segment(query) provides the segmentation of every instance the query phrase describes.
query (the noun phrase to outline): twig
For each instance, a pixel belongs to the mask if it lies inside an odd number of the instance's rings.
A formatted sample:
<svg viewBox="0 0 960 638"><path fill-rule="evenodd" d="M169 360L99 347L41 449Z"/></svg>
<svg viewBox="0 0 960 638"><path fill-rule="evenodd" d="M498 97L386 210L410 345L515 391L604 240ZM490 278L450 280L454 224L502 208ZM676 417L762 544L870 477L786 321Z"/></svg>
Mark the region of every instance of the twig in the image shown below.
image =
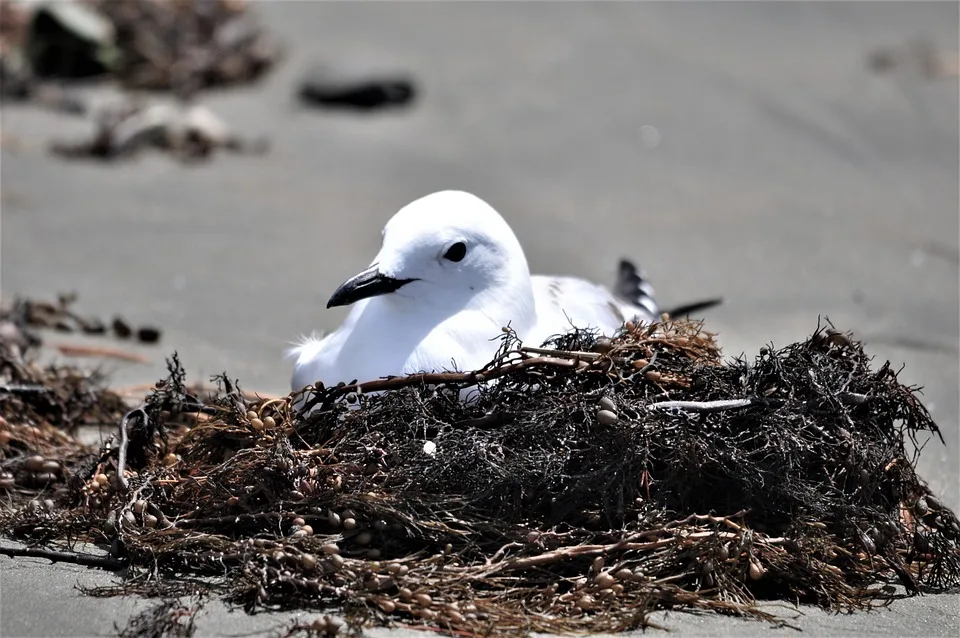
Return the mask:
<svg viewBox="0 0 960 638"><path fill-rule="evenodd" d="M52 388L36 385L0 385L0 392L13 394L24 393L41 393L50 392Z"/></svg>
<svg viewBox="0 0 960 638"><path fill-rule="evenodd" d="M666 401L657 403L649 404L646 408L651 411L675 409L703 413L709 413L742 408L749 407L755 404L755 399L737 399L733 400L721 400L704 402L690 401Z"/></svg>
<svg viewBox="0 0 960 638"><path fill-rule="evenodd" d="M590 352L576 351L571 351L548 349L525 346L520 348L521 353L527 353L551 356L555 358L563 358L580 359L592 361L601 358L604 354Z"/></svg>
<svg viewBox="0 0 960 638"><path fill-rule="evenodd" d="M118 359L136 363L149 363L150 359L142 355L117 349L95 346L86 346L76 345L60 344L55 346L60 353L66 356L98 356Z"/></svg>
<svg viewBox="0 0 960 638"><path fill-rule="evenodd" d="M655 351L647 364L637 371L636 375L642 376L643 375L654 367L659 352Z"/></svg>
<svg viewBox="0 0 960 638"><path fill-rule="evenodd" d="M216 526L249 523L263 519L276 519L281 518L281 514L277 512L264 512L262 513L244 513L217 517L201 518L188 518L175 521L174 526L180 528L188 528L210 526ZM320 516L307 518L321 519Z"/></svg>
<svg viewBox="0 0 960 638"><path fill-rule="evenodd" d="M365 382L343 386L340 391L345 394L353 391L372 392L390 390L422 384L481 383L501 377L521 369L540 366L547 367L574 368L580 367L581 363L575 359L562 359L550 357L536 357L499 367L487 370L459 373L424 373Z"/></svg>
<svg viewBox="0 0 960 638"><path fill-rule="evenodd" d="M44 549L0 547L0 553L12 557L30 557L45 558L55 562L62 562L106 569L112 571L117 571L126 567L126 563L107 556L96 556L71 552L65 552Z"/></svg>
<svg viewBox="0 0 960 638"><path fill-rule="evenodd" d="M632 542L627 540L605 545L584 545L569 547L565 547L533 556L511 559L494 565L491 573L498 571L514 571L523 570L578 556L588 556L601 555L615 551L641 551L660 548L674 544L684 539L673 536L662 540L646 542Z"/></svg>

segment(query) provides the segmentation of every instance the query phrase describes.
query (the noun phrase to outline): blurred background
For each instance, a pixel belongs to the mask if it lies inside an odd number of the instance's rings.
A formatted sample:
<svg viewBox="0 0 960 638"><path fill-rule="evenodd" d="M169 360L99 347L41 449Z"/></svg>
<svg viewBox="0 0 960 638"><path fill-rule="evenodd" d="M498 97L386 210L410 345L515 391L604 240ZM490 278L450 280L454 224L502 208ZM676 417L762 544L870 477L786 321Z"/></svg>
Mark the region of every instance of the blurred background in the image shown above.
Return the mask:
<svg viewBox="0 0 960 638"><path fill-rule="evenodd" d="M195 382L225 370L247 390L284 395L291 372L283 352L300 334L334 329L347 309L325 310L330 293L376 254L382 225L401 206L436 189L466 189L489 201L513 225L535 272L576 275L612 285L618 258L629 257L646 269L664 306L721 295L725 303L704 315L729 357L806 338L825 319L865 341L871 354L905 368L900 379L924 387L924 401L942 428L946 444L933 440L924 451L919 470L947 506L960 507L958 484L958 315L958 4L950 2L617 2L244 2L237 0L0 0L2 297L50 300L76 292L75 312L103 319L110 335L51 332L51 358L103 368L117 387L155 382L175 350ZM4 592L4 633L46 635L101 633L137 602L84 600L70 588L91 574L26 565L13 578L36 585L27 593ZM872 623L901 623L889 633L951 633L957 621L954 597L926 597ZM140 363L108 357L67 358L79 346L121 349ZM156 327L160 339L120 339L115 317L128 327ZM719 633L718 618L687 624L687 631ZM840 619L803 621L835 631Z"/></svg>
<svg viewBox="0 0 960 638"><path fill-rule="evenodd" d="M905 365L905 379L920 385L950 444L928 449L931 482L954 506L958 400L958 8L956 3L767 3L279 2L128 0L3 1L2 224L2 295L49 298L75 291L78 311L162 329L158 345L125 345L150 360L144 365L95 358L120 384L153 382L162 374L164 357L175 350L196 380L225 370L252 391L286 393L291 369L283 351L301 334L335 328L347 309L325 310L328 294L375 255L383 223L403 204L437 189L470 190L495 206L514 227L536 272L578 275L611 285L621 255L643 265L665 306L716 295L726 302L705 315L729 356L805 338L823 317L864 339L872 353ZM60 341L103 340L76 334Z"/></svg>

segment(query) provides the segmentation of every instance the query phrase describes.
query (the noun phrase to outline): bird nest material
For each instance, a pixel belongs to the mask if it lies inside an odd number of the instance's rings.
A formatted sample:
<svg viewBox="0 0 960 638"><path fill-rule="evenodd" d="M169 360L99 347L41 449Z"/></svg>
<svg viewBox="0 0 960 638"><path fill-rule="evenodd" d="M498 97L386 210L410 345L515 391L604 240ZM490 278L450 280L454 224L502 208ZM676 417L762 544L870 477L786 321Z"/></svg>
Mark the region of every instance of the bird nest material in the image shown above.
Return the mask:
<svg viewBox="0 0 960 638"><path fill-rule="evenodd" d="M18 552L64 560L69 554L49 547L78 539L111 548L108 557L82 560L112 569L128 568L123 584L90 593L168 596L207 588L252 611L267 608L341 609L352 626L397 623L441 628L453 634L612 631L648 626L649 611L666 608L709 610L777 620L755 604L758 599L800 600L836 610L865 609L891 600L902 587L909 593L941 590L960 584L957 519L918 478L906 441L940 433L913 388L902 385L888 362L875 370L859 342L821 327L809 339L780 349L763 348L754 360L724 361L712 335L696 323L667 321L647 327L628 325L612 340L579 330L538 348L523 348L507 330L495 361L479 372L422 375L308 390L285 398L251 399L224 375L217 393L191 393L176 355L169 362L170 373L136 408L121 415L115 396L90 377L71 387L76 372L37 369L3 349L0 448L8 503L0 516L0 531L31 546ZM119 433L99 450L82 446L61 431L71 417L120 422ZM290 633L335 633L340 625L326 619L291 627ZM473 387L473 401L458 398Z"/></svg>

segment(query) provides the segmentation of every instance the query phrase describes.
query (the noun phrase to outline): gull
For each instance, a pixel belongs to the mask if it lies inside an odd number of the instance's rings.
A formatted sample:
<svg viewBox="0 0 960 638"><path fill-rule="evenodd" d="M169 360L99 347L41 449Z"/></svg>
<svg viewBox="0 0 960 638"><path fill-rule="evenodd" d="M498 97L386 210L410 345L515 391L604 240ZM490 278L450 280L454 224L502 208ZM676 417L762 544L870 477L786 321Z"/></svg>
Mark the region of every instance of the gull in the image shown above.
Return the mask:
<svg viewBox="0 0 960 638"><path fill-rule="evenodd" d="M305 337L287 353L295 361L291 384L294 393L319 382L328 387L340 383L362 382L423 372L470 371L482 368L495 357L504 328L509 326L523 343L539 346L552 337L580 328L611 336L627 322L648 323L662 316L650 285L634 265L623 259L614 291L582 279L566 276L531 275L523 249L514 233L502 216L484 200L465 191L447 190L429 194L404 206L383 227L381 249L369 266L340 285L330 297L326 308L353 305L342 325L329 335ZM715 300L688 305L686 312L720 303Z"/></svg>

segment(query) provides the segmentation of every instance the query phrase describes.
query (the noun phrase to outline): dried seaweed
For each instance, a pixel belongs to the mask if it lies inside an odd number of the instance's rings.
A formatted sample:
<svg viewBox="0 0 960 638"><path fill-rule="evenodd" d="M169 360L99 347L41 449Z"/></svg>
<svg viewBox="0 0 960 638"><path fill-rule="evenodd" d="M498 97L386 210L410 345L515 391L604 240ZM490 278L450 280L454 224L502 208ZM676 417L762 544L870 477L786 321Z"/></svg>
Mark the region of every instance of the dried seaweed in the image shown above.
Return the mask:
<svg viewBox="0 0 960 638"><path fill-rule="evenodd" d="M134 617L123 630L118 632L119 638L189 638L195 634L195 610L188 607L175 600L167 600L151 607Z"/></svg>
<svg viewBox="0 0 960 638"><path fill-rule="evenodd" d="M710 610L780 622L755 604L758 599L803 600L831 610L857 610L888 602L899 584L909 593L938 591L960 585L960 523L919 478L906 442L940 433L912 387L901 384L889 363L875 368L858 341L819 326L811 338L780 349L766 346L754 360L724 361L712 336L697 323L665 321L642 329L628 324L613 340L578 330L537 348L523 347L508 330L495 361L477 372L432 374L314 388L280 399L252 399L224 374L212 394L190 392L177 358L170 359L170 376L121 418L121 429L68 488L59 509L35 507L37 489L17 479L12 506L0 514L1 533L35 544L70 539L100 542L132 573L121 592L171 596L181 578L214 578L229 600L249 610L287 608L343 611L353 626L398 623L471 633L615 631L649 626L649 611L666 608ZM2 445L4 466L25 467L29 454L62 454L64 447L48 446L45 452ZM335 633L339 625L321 620L290 628L289 633Z"/></svg>

